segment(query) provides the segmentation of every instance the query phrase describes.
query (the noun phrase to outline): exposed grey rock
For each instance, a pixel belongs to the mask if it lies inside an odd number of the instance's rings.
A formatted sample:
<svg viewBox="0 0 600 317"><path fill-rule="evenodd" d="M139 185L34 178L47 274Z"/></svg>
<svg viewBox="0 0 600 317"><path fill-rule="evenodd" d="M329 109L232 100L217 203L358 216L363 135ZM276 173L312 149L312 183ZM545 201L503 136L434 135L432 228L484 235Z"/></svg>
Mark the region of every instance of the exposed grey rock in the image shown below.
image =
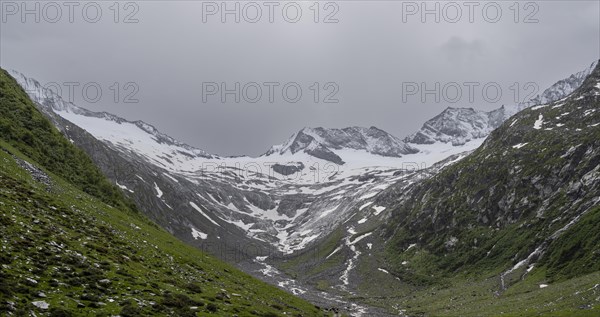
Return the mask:
<svg viewBox="0 0 600 317"><path fill-rule="evenodd" d="M401 157L406 154L417 153L418 150L405 143L401 140L376 127L365 128L361 127L350 127L342 129L328 129L320 127L316 128L304 128L292 136L289 140L282 144L274 146L263 155L268 156L275 154L296 153L303 151L308 154L340 165L344 163L343 159L333 152L335 150L349 149L358 150L363 150L369 153L391 157Z"/></svg>
<svg viewBox="0 0 600 317"><path fill-rule="evenodd" d="M20 166L28 172L34 180L43 184L47 186L48 190L52 184L49 176L44 172L30 163L19 158L13 155L13 157L19 166Z"/></svg>
<svg viewBox="0 0 600 317"><path fill-rule="evenodd" d="M429 120L424 124L420 130L405 138L404 141L408 143L421 144L432 144L436 142L450 143L454 145L460 145L470 140L486 137L490 133L515 114L527 108L556 101L564 98L581 86L585 79L594 70L597 60L584 70L570 76L557 82L540 94L530 100L515 105L507 106L503 106L497 109L487 112L473 109L474 108L455 108L449 107L440 114Z"/></svg>
<svg viewBox="0 0 600 317"><path fill-rule="evenodd" d="M303 170L305 165L300 162L296 163L298 164L293 165L289 164L290 165L274 164L272 167L274 171L275 172L286 176L291 175L298 172Z"/></svg>
<svg viewBox="0 0 600 317"><path fill-rule="evenodd" d="M33 304L32 305L42 310L47 310L50 306L47 302L43 301L35 301L31 303Z"/></svg>
<svg viewBox="0 0 600 317"><path fill-rule="evenodd" d="M103 286L107 286L111 284L112 282L111 280L107 279L101 279L103 280L99 280L98 283Z"/></svg>
<svg viewBox="0 0 600 317"><path fill-rule="evenodd" d="M38 283L38 281L32 278L25 278L24 283L25 284L31 286L36 286Z"/></svg>

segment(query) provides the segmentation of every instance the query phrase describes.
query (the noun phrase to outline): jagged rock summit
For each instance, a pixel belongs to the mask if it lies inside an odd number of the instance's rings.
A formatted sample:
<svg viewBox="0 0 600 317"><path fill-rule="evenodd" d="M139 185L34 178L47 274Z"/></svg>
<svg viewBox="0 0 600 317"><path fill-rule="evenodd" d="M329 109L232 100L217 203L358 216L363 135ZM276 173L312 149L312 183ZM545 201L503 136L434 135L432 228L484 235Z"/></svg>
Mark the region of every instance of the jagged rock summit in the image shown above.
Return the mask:
<svg viewBox="0 0 600 317"><path fill-rule="evenodd" d="M344 164L343 158L336 154L336 150L355 150L364 151L371 154L390 157L401 157L406 154L413 154L419 152L419 150L407 144L401 140L382 130L375 127L366 128L362 127L351 127L340 129L330 129L320 127L316 128L305 128L296 133L284 143L280 145L273 146L264 156L294 154L302 152L315 157L333 162L337 164Z"/></svg>

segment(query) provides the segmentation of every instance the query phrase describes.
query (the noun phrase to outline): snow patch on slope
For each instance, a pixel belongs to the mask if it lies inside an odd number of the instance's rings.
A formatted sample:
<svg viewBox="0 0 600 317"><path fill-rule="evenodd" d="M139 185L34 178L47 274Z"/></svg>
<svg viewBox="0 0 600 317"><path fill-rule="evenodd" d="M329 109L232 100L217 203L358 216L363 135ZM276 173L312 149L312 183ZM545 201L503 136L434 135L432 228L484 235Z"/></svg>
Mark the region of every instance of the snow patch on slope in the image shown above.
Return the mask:
<svg viewBox="0 0 600 317"><path fill-rule="evenodd" d="M540 113L538 118L534 123L533 128L538 130L541 129L541 128L543 124L543 115L541 114Z"/></svg>
<svg viewBox="0 0 600 317"><path fill-rule="evenodd" d="M200 213L201 213L202 217L203 216L208 220L214 224L220 227L220 226L217 222L212 219L198 206L193 202L189 202L190 206Z"/></svg>
<svg viewBox="0 0 600 317"><path fill-rule="evenodd" d="M158 197L156 198L161 198L163 194L163 193L156 183L157 182L154 182L154 187L156 192L157 192L156 196Z"/></svg>
<svg viewBox="0 0 600 317"><path fill-rule="evenodd" d="M194 228L191 228L192 232L191 233L193 238L197 240L199 238L204 240L208 238L208 235L202 232L201 232Z"/></svg>

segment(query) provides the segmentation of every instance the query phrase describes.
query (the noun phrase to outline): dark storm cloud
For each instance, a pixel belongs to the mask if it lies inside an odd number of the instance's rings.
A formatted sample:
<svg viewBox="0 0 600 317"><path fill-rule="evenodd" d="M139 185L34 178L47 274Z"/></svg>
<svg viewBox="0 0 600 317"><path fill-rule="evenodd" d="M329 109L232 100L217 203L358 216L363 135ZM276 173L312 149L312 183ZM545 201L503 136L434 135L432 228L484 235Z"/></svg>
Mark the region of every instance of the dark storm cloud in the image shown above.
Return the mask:
<svg viewBox="0 0 600 317"><path fill-rule="evenodd" d="M263 2L257 2L263 13L255 24L247 22L256 18L256 5L240 2L240 23L230 14L222 24L220 12L202 15L215 9L211 2L175 1L138 2L136 7L111 7L112 2L98 2L103 14L92 24L94 8L88 5L86 16L82 11L85 2L75 8L72 24L66 10L56 23L49 23L43 18L56 19L51 7L37 24L31 14L23 24L20 13L5 15L8 1L2 0L0 63L2 67L20 71L45 83L58 82L99 83L103 93L101 100L92 104L85 101L80 90L73 95L77 103L90 109L108 111L132 120L144 120L177 139L214 153L225 154L260 154L304 126L377 126L401 138L419 128L422 123L448 106L492 109L514 101L509 88L513 83L536 82L541 89L600 58L599 4L594 1L538 1L533 23L526 23L533 11L522 4L518 13L509 8L512 2L497 2L503 13L492 23L494 10L482 11L486 1L474 8L471 23L464 3L459 3L463 14L456 23L447 22L456 16L446 2L441 2L438 16L406 11L415 8L422 9L421 2L363 1L335 2L334 6L311 8L312 2L300 2L301 16L294 15L297 6L287 5L287 14L282 12L285 2L275 7L272 16ZM454 103L434 102L431 97L422 102L419 93L403 101L402 88L405 83L425 84L429 88L451 82L459 84L472 81L497 84L503 88L502 100L492 103L482 100L480 90L474 103L463 98ZM242 99L237 104L231 95L222 103L219 94L207 96L207 102L202 102L203 83L225 84L226 89L248 86L246 97L254 98L257 84L262 90L261 98L255 104ZM290 102L282 97L282 87L296 83L304 92L298 101ZM277 83L274 102L269 102L268 83ZM140 103L123 103L131 93ZM435 8L435 2L427 2L425 9ZM324 103L328 96L339 103ZM228 9L235 8L235 2L227 2Z"/></svg>

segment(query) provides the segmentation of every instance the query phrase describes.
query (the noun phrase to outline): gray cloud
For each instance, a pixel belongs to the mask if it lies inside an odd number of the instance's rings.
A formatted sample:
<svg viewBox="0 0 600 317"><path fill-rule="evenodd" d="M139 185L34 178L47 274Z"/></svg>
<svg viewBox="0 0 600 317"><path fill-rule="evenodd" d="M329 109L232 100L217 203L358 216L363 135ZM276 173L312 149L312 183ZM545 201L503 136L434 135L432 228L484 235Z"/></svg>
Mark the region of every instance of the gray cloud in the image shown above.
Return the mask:
<svg viewBox="0 0 600 317"><path fill-rule="evenodd" d="M144 120L177 139L214 153L225 154L260 154L304 126L344 127L349 126L375 126L401 137L419 128L422 123L448 106L465 106L486 109L495 108L514 99L509 88L514 83L536 82L541 89L600 58L599 3L594 1L538 1L537 23L515 23L508 2L499 2L504 10L498 23L487 23L477 10L473 24L464 17L457 23L428 21L421 23L420 15L408 16L404 23L402 2L384 1L380 2L360 1L338 2L337 23L322 23L324 18L333 11L320 7L319 23L315 23L311 3L302 3L303 15L298 23L286 23L279 10L272 24L266 20L266 11L259 23L220 23L218 16L209 16L206 24L202 20L202 3L190 1L139 1L138 23L122 23L129 11L122 7L116 24L110 2L99 2L103 10L102 19L96 23L87 23L78 14L74 23L62 20L57 23L33 22L22 23L18 17L10 16L0 24L0 66L15 69L46 83L59 82L99 83L103 90L102 100L95 103L86 102L79 91L74 95L77 103L92 110L108 111L132 120ZM274 103L263 100L256 103L211 100L202 103L202 82L224 82L230 87L236 83L262 82L297 83L303 88L303 97L296 103L284 102L280 93ZM464 98L453 104L428 100L422 102L418 95L402 101L402 87L405 82L425 83L429 86L439 83L498 82L503 89L502 101L487 103L479 95L473 103ZM332 89L324 89L326 82L335 82L339 88L336 96L340 103L322 103L323 99ZM140 88L135 95L140 103L123 103L122 99L131 91L123 86L132 81ZM320 87L319 102L315 104L311 87L317 81ZM118 102L114 102L112 86L116 81L120 87Z"/></svg>
<svg viewBox="0 0 600 317"><path fill-rule="evenodd" d="M460 37L456 36L452 36L448 41L441 45L440 50L442 54L446 57L449 62L461 65L468 63L473 63L484 57L486 48L483 40L476 39L471 41L467 41Z"/></svg>

